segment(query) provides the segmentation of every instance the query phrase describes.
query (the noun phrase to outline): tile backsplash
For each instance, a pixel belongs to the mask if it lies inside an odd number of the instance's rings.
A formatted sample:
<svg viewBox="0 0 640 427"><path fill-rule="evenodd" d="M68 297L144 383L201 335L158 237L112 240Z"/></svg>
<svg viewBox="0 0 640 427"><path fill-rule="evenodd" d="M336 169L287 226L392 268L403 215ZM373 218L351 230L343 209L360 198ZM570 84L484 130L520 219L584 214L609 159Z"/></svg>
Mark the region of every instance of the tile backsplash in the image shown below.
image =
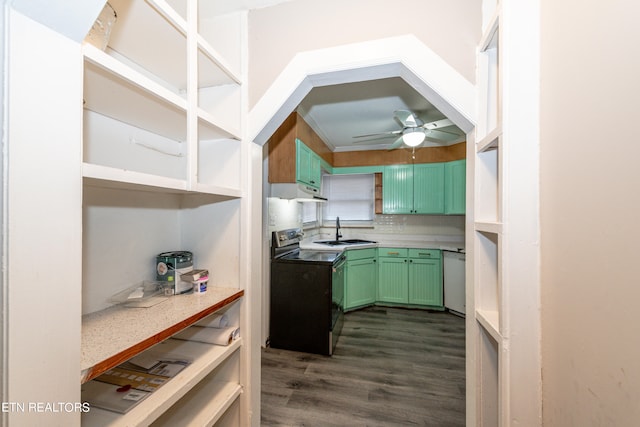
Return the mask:
<svg viewBox="0 0 640 427"><path fill-rule="evenodd" d="M464 236L465 228L465 216L427 215L376 215L373 226L375 233L384 234L405 234L436 235L449 235Z"/></svg>
<svg viewBox="0 0 640 427"><path fill-rule="evenodd" d="M452 216L444 215L376 215L373 223L366 227L351 227L347 225L342 228L343 235L361 236L367 234L374 234L404 236L447 236L464 238L465 228L465 216L461 215ZM302 204L295 201L276 198L268 198L268 233L280 229L302 227ZM331 228L316 227L315 229L305 230L306 235L330 234Z"/></svg>
<svg viewBox="0 0 640 427"><path fill-rule="evenodd" d="M268 208L267 229L269 237L272 231L290 228L302 227L302 214L301 203L294 200L290 200L271 197L267 199L268 203Z"/></svg>

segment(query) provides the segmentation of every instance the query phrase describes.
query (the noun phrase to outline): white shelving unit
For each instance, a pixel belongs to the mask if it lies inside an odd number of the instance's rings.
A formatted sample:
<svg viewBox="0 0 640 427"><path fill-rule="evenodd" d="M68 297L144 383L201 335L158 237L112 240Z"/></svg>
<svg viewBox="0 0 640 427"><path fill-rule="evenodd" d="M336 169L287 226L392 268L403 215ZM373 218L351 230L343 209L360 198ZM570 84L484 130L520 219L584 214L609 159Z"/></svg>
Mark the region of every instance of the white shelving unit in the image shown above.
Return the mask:
<svg viewBox="0 0 640 427"><path fill-rule="evenodd" d="M169 339L155 346L152 351L169 356L175 355L179 357L186 354L194 360L190 365L124 415L98 408L94 408L83 415L82 424L92 426L165 425L169 426L188 425L213 425L236 400L242 392L239 377L239 350L242 345L242 339L237 340L228 346L221 346L173 339Z"/></svg>
<svg viewBox="0 0 640 427"><path fill-rule="evenodd" d="M249 397L247 390L250 355L245 335L250 331L241 268L246 263L243 234L249 215L242 212L248 183L243 174L248 151L242 138L246 97L243 86L246 14L212 15L203 0L109 0L118 15L106 50L84 43L84 112L82 165L83 185L83 310L82 368L85 381L153 346L153 351L184 354L195 360L191 365L125 415L94 408L82 416L82 425L235 425L248 425ZM108 307L107 297L134 283L155 278L155 255L172 250L191 250L194 255L194 267L211 271L207 295L174 296L154 307L141 309ZM210 313L228 309L230 323L240 326L244 336L227 347L170 339L172 335ZM125 343L113 336L126 335Z"/></svg>
<svg viewBox="0 0 640 427"><path fill-rule="evenodd" d="M501 94L502 80L500 8L500 1L483 1L484 31L478 47L478 103L479 107L473 152L474 188L473 276L474 296L474 319L470 333L474 350L470 359L474 361L474 399L470 399L473 406L468 418L469 425L498 426L508 424L503 404L505 391L503 370L505 366L504 337L504 322L502 260L504 181L503 175Z"/></svg>
<svg viewBox="0 0 640 427"><path fill-rule="evenodd" d="M468 374L467 426L509 426L514 424L539 425L541 418L540 303L539 259L539 185L537 180L539 163L538 119L539 113L539 37L539 4L535 2L519 2L511 0L482 0L483 34L478 45L477 60L478 119L467 157L473 191L472 200L466 204L472 206L473 222L469 224L467 237L473 252L468 272L474 286L466 306L473 306L474 316L467 321Z"/></svg>

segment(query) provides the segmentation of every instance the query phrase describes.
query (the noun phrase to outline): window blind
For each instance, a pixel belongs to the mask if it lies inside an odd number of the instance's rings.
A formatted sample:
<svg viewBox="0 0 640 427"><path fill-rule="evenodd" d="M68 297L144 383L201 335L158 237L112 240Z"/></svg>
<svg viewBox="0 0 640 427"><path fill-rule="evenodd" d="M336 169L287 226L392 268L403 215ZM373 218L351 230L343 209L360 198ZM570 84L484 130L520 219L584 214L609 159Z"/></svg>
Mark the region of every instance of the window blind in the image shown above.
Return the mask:
<svg viewBox="0 0 640 427"><path fill-rule="evenodd" d="M309 224L317 222L317 214L318 210L317 207L318 203L312 202L302 203L302 216L303 224Z"/></svg>
<svg viewBox="0 0 640 427"><path fill-rule="evenodd" d="M335 221L336 217L340 217L340 221L373 221L374 217L374 174L351 174L349 175L324 175L322 183L323 187L323 195L329 199L327 203L323 204L323 221Z"/></svg>

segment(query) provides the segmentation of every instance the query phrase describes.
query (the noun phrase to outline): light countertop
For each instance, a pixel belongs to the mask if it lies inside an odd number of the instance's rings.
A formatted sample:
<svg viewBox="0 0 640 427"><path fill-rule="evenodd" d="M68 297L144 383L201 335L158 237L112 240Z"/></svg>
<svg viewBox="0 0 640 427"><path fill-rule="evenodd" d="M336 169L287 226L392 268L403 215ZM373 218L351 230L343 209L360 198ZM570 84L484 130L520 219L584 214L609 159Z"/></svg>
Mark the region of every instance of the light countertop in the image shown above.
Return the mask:
<svg viewBox="0 0 640 427"><path fill-rule="evenodd" d="M81 370L85 381L126 360L143 350L165 339L210 314L238 299L244 294L243 290L235 288L225 288L210 286L205 294L191 294L171 296L167 300L149 308L130 308L119 305L97 312L84 315L82 321L82 339Z"/></svg>
<svg viewBox="0 0 640 427"><path fill-rule="evenodd" d="M325 240L332 240L319 236L315 236L304 240L300 242L300 248L304 250L337 251L341 251L351 249L356 249L385 247L419 249L436 249L454 251L464 251L465 247L464 239L459 238L456 236L427 236L423 238L403 238L404 236L383 235L369 236L350 236L340 238L343 240L354 238L358 238L375 241L377 243L371 243L344 245L327 245L315 242Z"/></svg>

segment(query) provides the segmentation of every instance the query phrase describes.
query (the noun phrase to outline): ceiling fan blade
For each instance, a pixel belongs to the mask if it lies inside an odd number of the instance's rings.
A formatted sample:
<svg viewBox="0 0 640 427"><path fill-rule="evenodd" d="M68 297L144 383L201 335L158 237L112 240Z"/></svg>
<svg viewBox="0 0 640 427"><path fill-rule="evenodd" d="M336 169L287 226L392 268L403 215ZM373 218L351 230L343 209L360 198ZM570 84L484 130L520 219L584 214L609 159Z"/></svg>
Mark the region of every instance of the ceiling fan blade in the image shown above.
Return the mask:
<svg viewBox="0 0 640 427"><path fill-rule="evenodd" d="M401 130L396 130L398 131L380 132L371 134L367 134L354 136L351 138L364 138L377 136L384 135L387 137L398 134L402 132Z"/></svg>
<svg viewBox="0 0 640 427"><path fill-rule="evenodd" d="M398 138L397 138L395 142L386 149L388 150L392 150L398 148L403 142L403 137L401 136Z"/></svg>
<svg viewBox="0 0 640 427"><path fill-rule="evenodd" d="M390 135L382 135L375 137L360 139L352 141L352 144L358 144L373 141L382 141L387 140L391 138L396 138L396 135L392 134L388 134Z"/></svg>
<svg viewBox="0 0 640 427"><path fill-rule="evenodd" d="M403 127L417 127L418 123L415 115L411 112L407 110L396 110L394 113L394 117L401 123Z"/></svg>
<svg viewBox="0 0 640 427"><path fill-rule="evenodd" d="M458 140L464 140L463 136L451 132L447 132L440 130L431 130L433 131L428 131L427 136L434 139L442 141L450 142Z"/></svg>
<svg viewBox="0 0 640 427"><path fill-rule="evenodd" d="M451 120L447 119L443 119L439 120L423 124L422 127L431 130L442 128L454 125L454 124Z"/></svg>

